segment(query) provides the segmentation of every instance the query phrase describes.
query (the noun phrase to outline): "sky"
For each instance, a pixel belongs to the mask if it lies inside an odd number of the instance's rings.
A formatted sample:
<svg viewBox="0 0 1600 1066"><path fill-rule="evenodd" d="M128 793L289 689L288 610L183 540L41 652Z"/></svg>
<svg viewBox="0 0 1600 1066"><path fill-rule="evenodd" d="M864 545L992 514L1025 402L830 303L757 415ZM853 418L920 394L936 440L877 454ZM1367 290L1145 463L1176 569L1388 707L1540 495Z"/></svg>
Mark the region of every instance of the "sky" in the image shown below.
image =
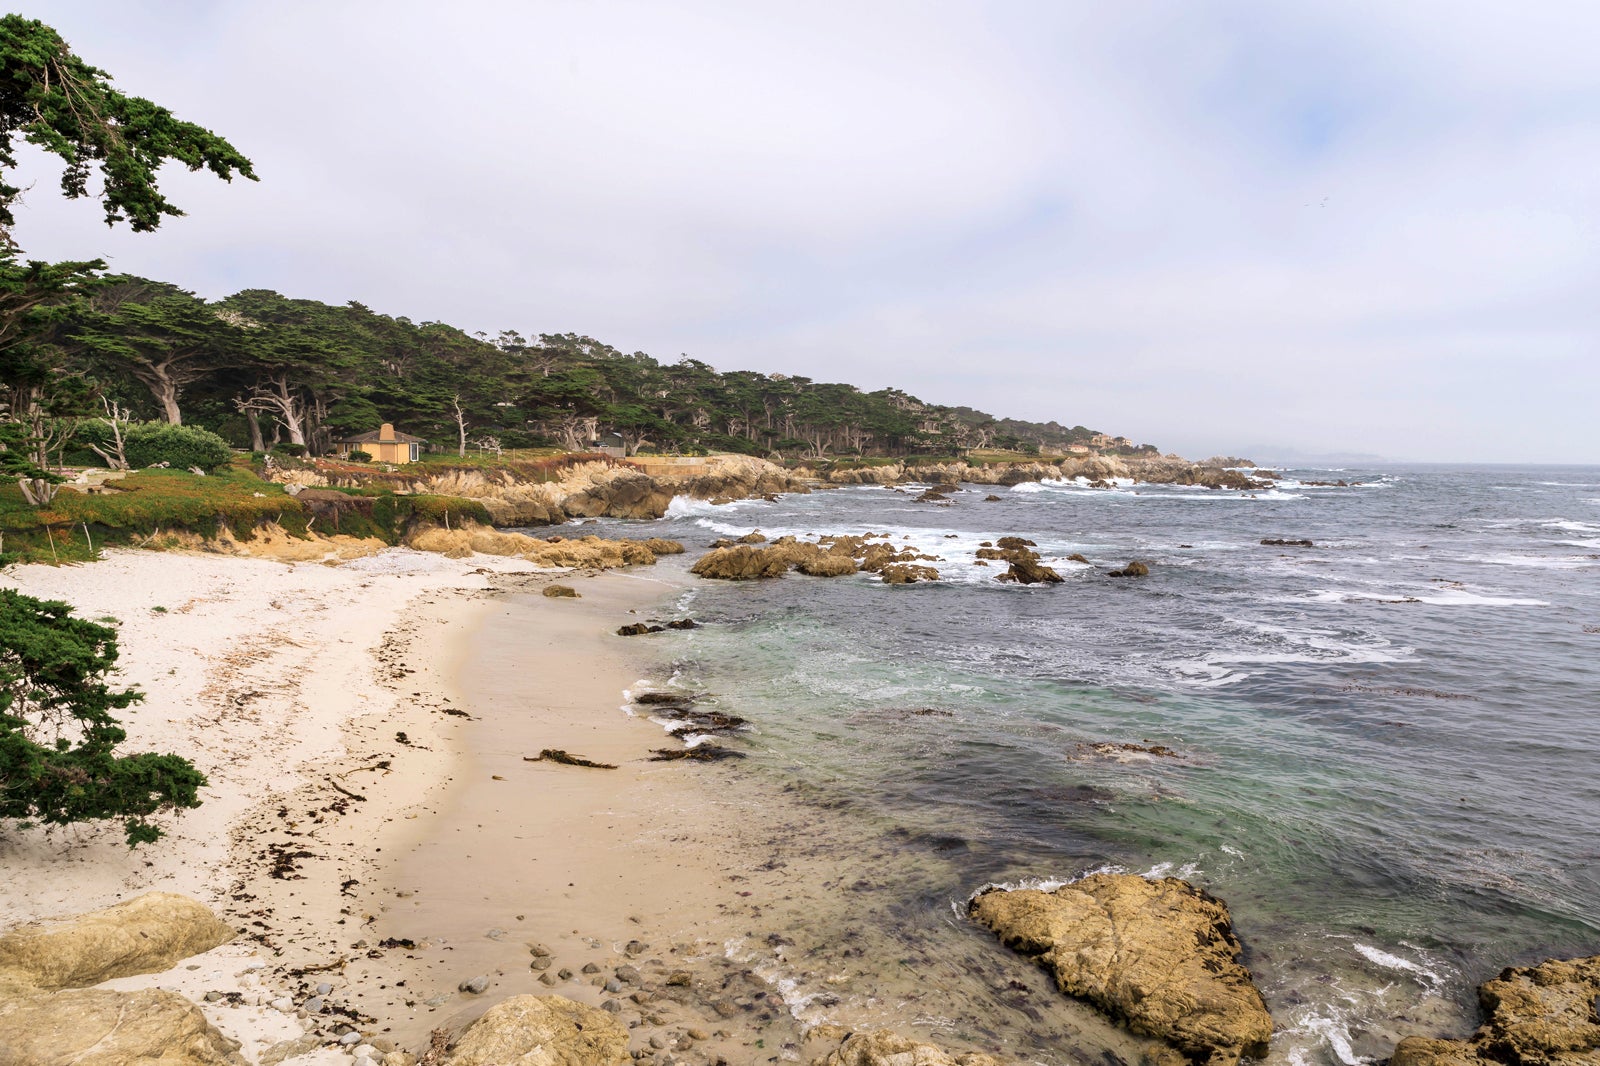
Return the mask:
<svg viewBox="0 0 1600 1066"><path fill-rule="evenodd" d="M222 134L255 162L259 184L168 170L161 187L188 214L147 235L105 228L97 203L61 199L49 160L27 155L16 236L31 258L108 258L114 269L174 282L210 298L253 287L489 332L580 333L669 362L685 353L715 366L903 388L928 401L1100 429L1197 458L1222 453L1272 459L1354 452L1406 461L1600 462L1600 3L1402 0L1142 2L876 0L779 2L252 2L53 0L20 9L49 23L119 86Z"/></svg>

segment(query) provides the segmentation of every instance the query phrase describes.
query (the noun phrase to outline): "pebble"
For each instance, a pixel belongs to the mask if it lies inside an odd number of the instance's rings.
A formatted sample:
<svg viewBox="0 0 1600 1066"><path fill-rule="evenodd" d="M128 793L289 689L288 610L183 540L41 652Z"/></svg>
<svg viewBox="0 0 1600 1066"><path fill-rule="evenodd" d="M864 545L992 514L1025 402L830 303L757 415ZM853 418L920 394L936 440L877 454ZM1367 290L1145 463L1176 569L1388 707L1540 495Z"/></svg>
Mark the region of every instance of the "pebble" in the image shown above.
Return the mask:
<svg viewBox="0 0 1600 1066"><path fill-rule="evenodd" d="M614 999L607 999L601 1005L601 1009L613 1013L619 1013L623 1010L621 1003Z"/></svg>
<svg viewBox="0 0 1600 1066"><path fill-rule="evenodd" d="M573 971L569 968L564 967L559 970L557 975L561 980L566 981L571 980L574 976Z"/></svg>
<svg viewBox="0 0 1600 1066"><path fill-rule="evenodd" d="M478 975L461 982L458 986L458 991L474 994L480 994L486 991L490 984L490 978L486 975Z"/></svg>
<svg viewBox="0 0 1600 1066"><path fill-rule="evenodd" d="M548 987L555 986L560 983L555 977L548 973L542 973L538 978L538 982Z"/></svg>
<svg viewBox="0 0 1600 1066"><path fill-rule="evenodd" d="M271 1007L282 1012L291 1012L296 1008L292 1000L287 998L279 998L271 1001Z"/></svg>
<svg viewBox="0 0 1600 1066"><path fill-rule="evenodd" d="M632 940L624 947L624 952L631 957L637 956L647 950L648 945L636 940Z"/></svg>
<svg viewBox="0 0 1600 1066"><path fill-rule="evenodd" d="M328 996L333 990L333 986L329 983L324 983L317 984L315 991L317 996Z"/></svg>
<svg viewBox="0 0 1600 1066"><path fill-rule="evenodd" d="M553 959L548 956L534 957L530 965L533 970L540 971L545 970L551 967L553 963Z"/></svg>
<svg viewBox="0 0 1600 1066"><path fill-rule="evenodd" d="M614 977L604 983L603 987L605 992L614 993L619 993L622 989L622 983Z"/></svg>
<svg viewBox="0 0 1600 1066"><path fill-rule="evenodd" d="M207 991L204 996L204 1002L217 1002L223 998L223 993L216 991Z"/></svg>
<svg viewBox="0 0 1600 1066"><path fill-rule="evenodd" d="M497 941L502 939L507 935L507 931L498 927L491 929L484 934L486 938Z"/></svg>
<svg viewBox="0 0 1600 1066"><path fill-rule="evenodd" d="M665 1050L668 1046L667 1041L658 1035L654 1035L649 1038L649 1046L657 1050Z"/></svg>
<svg viewBox="0 0 1600 1066"><path fill-rule="evenodd" d="M671 973L666 980L666 984L670 986L679 986L686 987L692 984L692 976L690 972L686 970L676 970Z"/></svg>
<svg viewBox="0 0 1600 1066"><path fill-rule="evenodd" d="M553 951L547 946L541 943L537 943L530 946L530 953L535 957L541 958L553 956Z"/></svg>
<svg viewBox="0 0 1600 1066"><path fill-rule="evenodd" d="M637 968L630 965L624 965L617 968L614 973L616 979L625 983L633 984L638 983L641 978L641 973Z"/></svg>
<svg viewBox="0 0 1600 1066"><path fill-rule="evenodd" d="M697 1028L691 1028L687 1030L687 1035L692 1039L699 1041L709 1040L710 1036L705 1030Z"/></svg>
<svg viewBox="0 0 1600 1066"><path fill-rule="evenodd" d="M303 1006L305 1011L310 1014L316 1014L322 1012L324 1005L324 1000L320 995L306 1000Z"/></svg>
<svg viewBox="0 0 1600 1066"><path fill-rule="evenodd" d="M378 1049L370 1044L365 1043L359 1045L353 1050L353 1054L358 1057L374 1058L378 1053Z"/></svg>
<svg viewBox="0 0 1600 1066"><path fill-rule="evenodd" d="M592 962L588 962L582 968L582 972L586 974L594 974L599 973L601 968L596 964Z"/></svg>
<svg viewBox="0 0 1600 1066"><path fill-rule="evenodd" d="M340 1037L338 1041L341 1045L348 1046L356 1044L360 1042L362 1037L358 1031L352 1030Z"/></svg>

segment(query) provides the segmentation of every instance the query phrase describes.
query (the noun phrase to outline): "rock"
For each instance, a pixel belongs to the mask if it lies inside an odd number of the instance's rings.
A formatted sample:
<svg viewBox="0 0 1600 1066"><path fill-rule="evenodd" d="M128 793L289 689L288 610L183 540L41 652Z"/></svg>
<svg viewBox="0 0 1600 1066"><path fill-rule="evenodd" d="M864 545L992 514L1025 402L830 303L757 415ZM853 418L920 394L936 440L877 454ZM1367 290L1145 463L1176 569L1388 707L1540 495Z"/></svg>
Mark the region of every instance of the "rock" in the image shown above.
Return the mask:
<svg viewBox="0 0 1600 1066"><path fill-rule="evenodd" d="M687 618L666 622L666 629L673 630L685 630L694 629L699 627L699 623L691 618Z"/></svg>
<svg viewBox="0 0 1600 1066"><path fill-rule="evenodd" d="M1003 498L994 494L985 495L983 502L1000 502Z"/></svg>
<svg viewBox="0 0 1600 1066"><path fill-rule="evenodd" d="M333 991L333 987L331 983L324 982L318 984L315 989L316 996L327 996Z"/></svg>
<svg viewBox="0 0 1600 1066"><path fill-rule="evenodd" d="M1089 560L1079 553L1073 553L1066 558L1070 561L1086 565L1092 565Z"/></svg>
<svg viewBox="0 0 1600 1066"><path fill-rule="evenodd" d="M580 594L570 586L554 584L545 587L542 594L546 597L553 598L581 598Z"/></svg>
<svg viewBox="0 0 1600 1066"><path fill-rule="evenodd" d="M260 1053L259 1066L276 1066L283 1061L315 1050L321 1046L323 1040L314 1034L307 1034L300 1037L275 1043Z"/></svg>
<svg viewBox="0 0 1600 1066"><path fill-rule="evenodd" d="M1225 904L1177 878L1150 881L1135 875L1095 874L1051 892L990 890L969 902L969 915L998 933L1007 947L1037 958L1065 994L1085 999L1133 1031L1167 1041L1194 1062L1231 1066L1243 1055L1264 1055L1273 1027L1265 1002L1239 958L1242 950Z"/></svg>
<svg viewBox="0 0 1600 1066"><path fill-rule="evenodd" d="M939 573L934 567L902 563L893 563L882 566L880 572L882 580L890 584L907 584L922 581L934 581L939 579Z"/></svg>
<svg viewBox="0 0 1600 1066"><path fill-rule="evenodd" d="M1479 998L1486 1022L1468 1040L1447 1040L1407 1037L1398 1042L1390 1066L1498 1066L1505 1063L1539 1064L1543 1066L1591 1066L1600 1061L1600 955L1586 958L1547 961L1535 967L1509 968L1479 988Z"/></svg>
<svg viewBox="0 0 1600 1066"><path fill-rule="evenodd" d="M683 544L677 541L661 538L652 537L634 543L640 543L654 555L682 554L685 550Z"/></svg>
<svg viewBox="0 0 1600 1066"><path fill-rule="evenodd" d="M490 984L490 978L486 975L478 975L461 982L458 986L458 991L471 994L481 994L487 990Z"/></svg>
<svg viewBox="0 0 1600 1066"><path fill-rule="evenodd" d="M758 531L754 531L737 539L737 543L746 544L758 544L767 542L768 538Z"/></svg>
<svg viewBox="0 0 1600 1066"><path fill-rule="evenodd" d="M747 580L779 577L787 571L789 564L782 554L770 549L753 548L747 545L738 545L733 547L715 549L697 561L691 568L691 573L705 578L731 580Z"/></svg>
<svg viewBox="0 0 1600 1066"><path fill-rule="evenodd" d="M164 971L183 959L209 950L234 938L235 931L199 902L179 894L152 892L111 907L62 920L21 926L0 937L0 988L8 984L48 991L93 985L113 978Z"/></svg>
<svg viewBox="0 0 1600 1066"><path fill-rule="evenodd" d="M353 1056L372 1058L378 1056L378 1049L370 1043L363 1043L354 1048L352 1052Z"/></svg>
<svg viewBox="0 0 1600 1066"><path fill-rule="evenodd" d="M303 1009L309 1014L317 1014L321 1012L325 1004L324 1000L321 996L317 996L307 999L303 1005Z"/></svg>
<svg viewBox="0 0 1600 1066"><path fill-rule="evenodd" d="M218 1032L194 1004L174 993L156 989L127 993L101 989L76 989L45 995L25 995L19 998L0 997L0 1066L127 1066L134 1063L151 1066L244 1066L245 1061L238 1053L239 1044Z"/></svg>
<svg viewBox="0 0 1600 1066"><path fill-rule="evenodd" d="M1122 569L1109 571L1109 576L1118 577L1140 577L1147 576L1149 572L1148 566L1144 563L1137 561L1132 561Z"/></svg>
<svg viewBox="0 0 1600 1066"><path fill-rule="evenodd" d="M1034 558L1017 557L1012 559L1008 571L998 576L997 580L1010 581L1026 584L1045 583L1060 583L1064 580L1054 569L1041 564Z"/></svg>
<svg viewBox="0 0 1600 1066"><path fill-rule="evenodd" d="M338 1042L341 1046L349 1047L361 1042L362 1036L359 1031L352 1030L339 1037Z"/></svg>
<svg viewBox="0 0 1600 1066"><path fill-rule="evenodd" d="M617 635L622 636L646 635L652 631L650 626L644 623L635 623L619 627L616 631Z"/></svg>
<svg viewBox="0 0 1600 1066"><path fill-rule="evenodd" d="M852 1032L839 1047L820 1062L823 1066L999 1066L999 1060L977 1051L953 1055L934 1045L918 1042L889 1031Z"/></svg>
<svg viewBox="0 0 1600 1066"><path fill-rule="evenodd" d="M799 572L810 576L827 577L842 576L858 572L859 568L855 560L847 555L818 552L820 553L803 559L794 565Z"/></svg>
<svg viewBox="0 0 1600 1066"><path fill-rule="evenodd" d="M1294 539L1264 538L1259 543L1264 546L1283 546L1306 547L1315 547L1314 543L1309 539Z"/></svg>

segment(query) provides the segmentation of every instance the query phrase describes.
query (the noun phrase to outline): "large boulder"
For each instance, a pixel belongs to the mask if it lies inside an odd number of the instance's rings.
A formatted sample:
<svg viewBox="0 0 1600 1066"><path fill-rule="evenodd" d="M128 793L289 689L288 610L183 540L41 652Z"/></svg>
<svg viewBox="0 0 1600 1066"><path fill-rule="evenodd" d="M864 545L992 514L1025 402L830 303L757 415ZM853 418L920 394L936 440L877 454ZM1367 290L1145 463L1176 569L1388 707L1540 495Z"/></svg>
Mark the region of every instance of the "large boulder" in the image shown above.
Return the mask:
<svg viewBox="0 0 1600 1066"><path fill-rule="evenodd" d="M1542 1066L1595 1066L1600 1063L1600 956L1568 960L1552 960L1535 967L1506 969L1496 979L1479 986L1479 999L1486 1021L1468 1040L1448 1040L1408 1037L1398 1042L1390 1066L1501 1066L1506 1063L1535 1064Z"/></svg>
<svg viewBox="0 0 1600 1066"><path fill-rule="evenodd" d="M985 1053L971 1052L954 1055L934 1045L919 1042L889 1031L853 1032L841 1045L824 1059L814 1060L822 1066L1000 1066L999 1061Z"/></svg>
<svg viewBox="0 0 1600 1066"><path fill-rule="evenodd" d="M1263 997L1239 960L1242 950L1225 903L1176 878L1150 880L1134 875L1095 874L1052 891L995 889L979 895L968 904L971 917L998 933L1008 947L1035 958L1054 976L1061 992L1086 1000L1133 1031L1167 1041L1193 1062L1229 1066L1245 1055L1264 1055L1273 1025Z"/></svg>
<svg viewBox="0 0 1600 1066"><path fill-rule="evenodd" d="M197 901L176 894L153 892L107 908L56 921L22 926L0 936L0 985L11 984L46 991L92 985L115 978L166 970L183 959L209 950L232 939L236 932Z"/></svg>
<svg viewBox="0 0 1600 1066"><path fill-rule="evenodd" d="M499 1003L472 1024L455 1044L447 1061L449 1066L621 1066L630 1062L627 1031L608 1013L558 996L520 995Z"/></svg>
<svg viewBox="0 0 1600 1066"><path fill-rule="evenodd" d="M46 995L0 996L0 1066L244 1066L245 1060L237 1054L239 1045L216 1030L193 1003L174 993L153 989L128 993L97 989L78 989Z"/></svg>

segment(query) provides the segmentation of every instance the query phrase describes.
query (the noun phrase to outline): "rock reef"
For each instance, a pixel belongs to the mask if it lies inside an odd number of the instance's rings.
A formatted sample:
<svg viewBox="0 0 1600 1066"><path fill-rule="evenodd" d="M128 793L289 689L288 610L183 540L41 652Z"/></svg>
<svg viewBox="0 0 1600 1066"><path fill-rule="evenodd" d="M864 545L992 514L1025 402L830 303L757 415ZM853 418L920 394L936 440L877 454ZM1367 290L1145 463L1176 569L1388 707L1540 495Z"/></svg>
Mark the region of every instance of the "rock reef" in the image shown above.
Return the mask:
<svg viewBox="0 0 1600 1066"><path fill-rule="evenodd" d="M1264 1000L1240 958L1242 951L1225 904L1179 879L1150 880L1134 875L1095 874L1052 891L992 889L971 899L968 915L997 933L1008 947L1038 960L1065 994L1086 1000L1133 1032L1163 1040L1191 1063L1232 1066L1244 1055L1264 1055L1273 1025Z"/></svg>

